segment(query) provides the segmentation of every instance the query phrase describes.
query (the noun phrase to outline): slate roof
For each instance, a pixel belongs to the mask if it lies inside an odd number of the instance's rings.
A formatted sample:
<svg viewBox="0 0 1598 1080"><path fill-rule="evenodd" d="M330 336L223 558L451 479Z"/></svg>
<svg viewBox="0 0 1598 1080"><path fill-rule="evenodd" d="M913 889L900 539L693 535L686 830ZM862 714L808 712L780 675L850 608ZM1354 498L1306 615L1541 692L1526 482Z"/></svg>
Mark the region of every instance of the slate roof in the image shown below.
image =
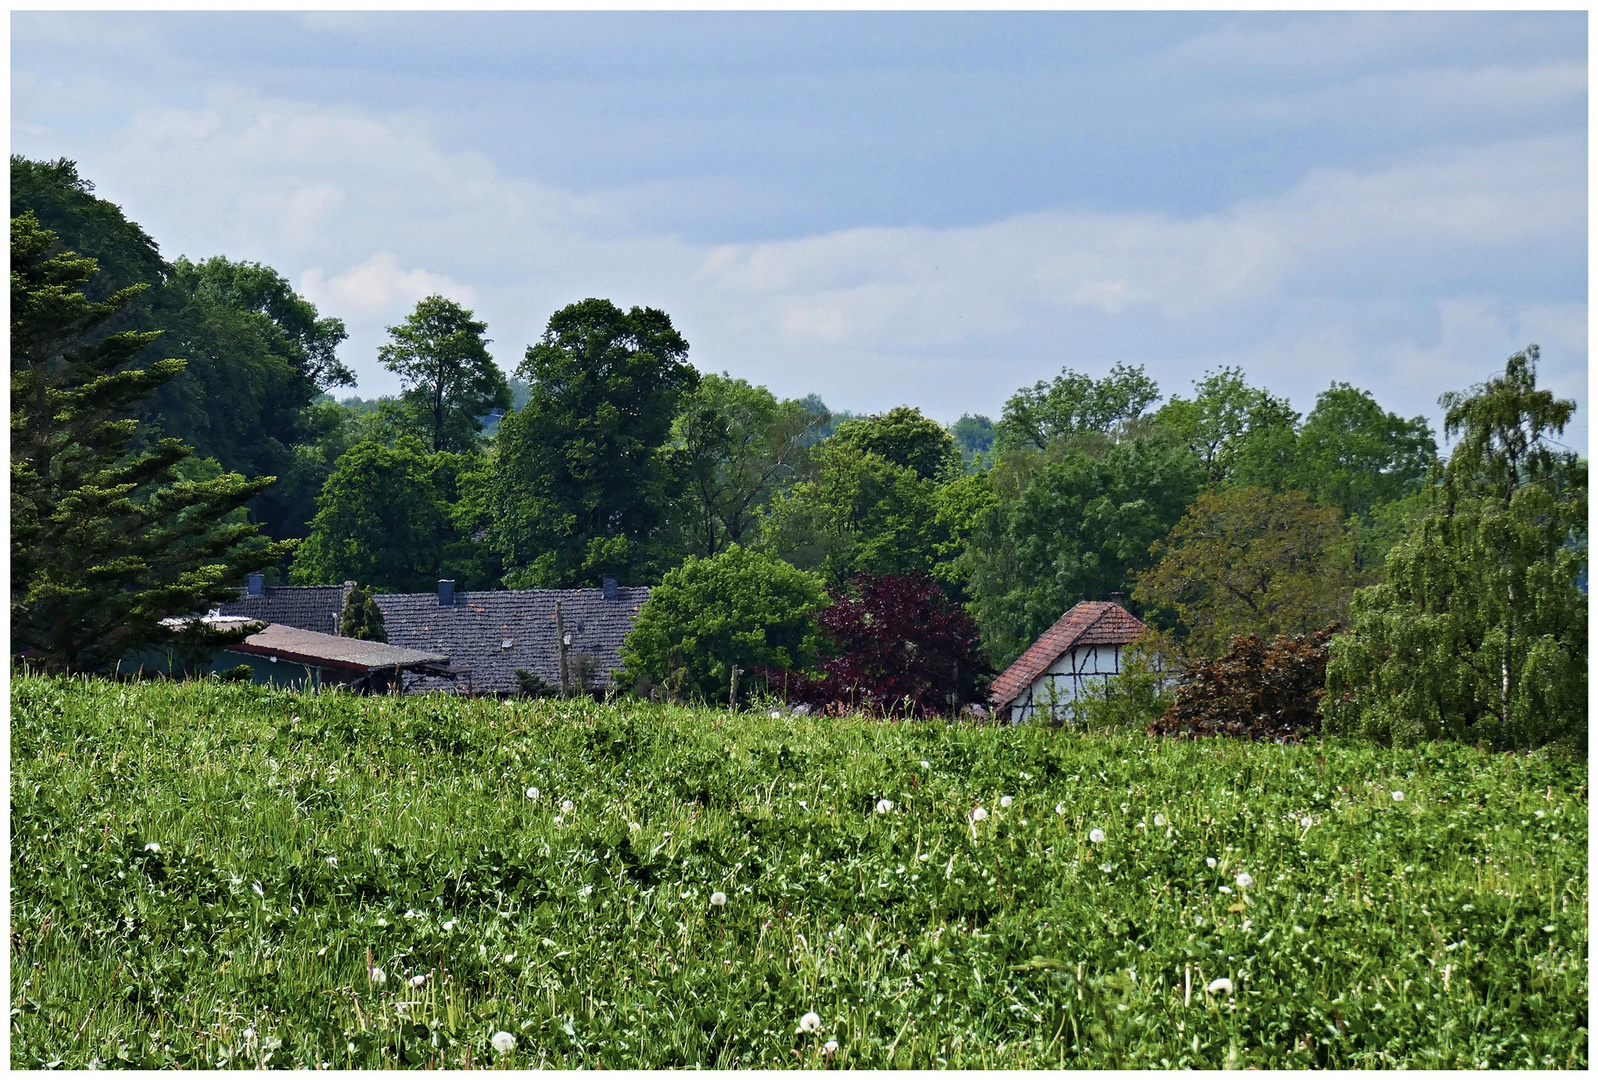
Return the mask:
<svg viewBox="0 0 1598 1080"><path fill-rule="evenodd" d="M262 655L273 655L292 662L366 672L381 669L406 668L426 664L444 664L449 658L445 655L381 643L331 635L279 624L270 624L263 630L248 637L241 643L228 646L229 650Z"/></svg>
<svg viewBox="0 0 1598 1080"><path fill-rule="evenodd" d="M615 600L605 600L602 589L457 591L452 606L441 606L436 592L380 595L373 597L383 612L388 643L448 655L453 669L465 671L453 685L447 679L425 680L419 689L461 689L480 694L507 694L517 692L516 669L528 670L553 687L560 684L555 612L555 602L561 602L564 625L574 638L568 656L589 655L594 658L595 688L615 685L610 672L622 666L619 651L650 591L647 587L621 587Z"/></svg>
<svg viewBox="0 0 1598 1080"><path fill-rule="evenodd" d="M1144 624L1119 604L1106 601L1082 601L1069 610L991 684L990 700L997 709L1007 707L1058 659L1069 650L1077 646L1131 644L1146 628Z"/></svg>
<svg viewBox="0 0 1598 1080"><path fill-rule="evenodd" d="M220 614L228 616L246 616L263 622L331 635L335 632L337 615L342 611L350 585L305 587L273 587L264 589L262 595L253 597L241 590L240 599L220 606Z"/></svg>

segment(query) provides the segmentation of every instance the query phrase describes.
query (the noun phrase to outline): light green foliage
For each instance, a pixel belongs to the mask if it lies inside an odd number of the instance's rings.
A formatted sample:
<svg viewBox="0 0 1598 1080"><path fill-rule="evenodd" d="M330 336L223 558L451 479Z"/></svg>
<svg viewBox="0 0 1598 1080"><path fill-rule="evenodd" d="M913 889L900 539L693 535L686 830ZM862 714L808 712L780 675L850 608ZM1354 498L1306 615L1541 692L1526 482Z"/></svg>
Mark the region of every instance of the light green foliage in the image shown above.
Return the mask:
<svg viewBox="0 0 1598 1080"><path fill-rule="evenodd" d="M1117 363L1105 377L1097 380L1068 368L1050 382L1039 381L1032 388L1020 390L1007 401L1001 419L995 426L995 445L1001 452L1026 447L1042 451L1057 441L1088 432L1114 436L1139 419L1160 395L1156 384L1145 375L1141 365L1131 367Z"/></svg>
<svg viewBox="0 0 1598 1080"><path fill-rule="evenodd" d="M1510 749L1559 743L1585 754L1587 743L1587 598L1575 585L1587 557L1587 464L1548 445L1549 436L1560 434L1575 406L1535 387L1534 350L1511 357L1503 375L1465 394L1444 396L1446 431L1461 437L1432 495L1432 505L1387 557L1386 582L1355 595L1355 630L1334 642L1328 668L1327 729L1401 745L1448 737Z"/></svg>
<svg viewBox="0 0 1598 1080"><path fill-rule="evenodd" d="M486 324L473 319L471 310L437 294L420 301L403 324L387 328L391 341L379 348L379 359L386 368L400 376L402 387L401 404L414 429L434 451L469 452L477 447L483 417L494 411L507 411L512 401L510 386L486 349Z"/></svg>
<svg viewBox="0 0 1598 1080"><path fill-rule="evenodd" d="M733 665L751 673L740 683L746 691L759 684L751 669L757 666L802 671L814 662L821 639L815 616L829 601L819 579L774 557L733 545L710 558L691 557L654 587L622 649L628 683L645 677L683 699L727 700Z"/></svg>
<svg viewBox="0 0 1598 1080"><path fill-rule="evenodd" d="M1019 491L986 513L976 529L970 547L971 589L984 647L1000 671L1078 601L1105 599L1111 591L1130 592L1132 576L1151 562L1150 546L1169 532L1198 493L1204 469L1186 446L1157 427L1139 437L1112 443L1096 456L1082 449L1066 449L1052 460L1040 459ZM994 487L1002 493L1013 481L1010 467L1003 462L994 474Z"/></svg>
<svg viewBox="0 0 1598 1080"><path fill-rule="evenodd" d="M1146 607L1171 609L1178 621L1177 638L1181 651L1190 657L1219 657L1235 634L1257 634L1269 641L1278 635L1299 636L1345 620L1354 590L1369 581L1355 569L1354 540L1338 509L1314 505L1301 491L1271 493L1261 488L1233 486L1201 494L1168 535L1151 549L1157 563L1139 575L1134 598Z"/></svg>
<svg viewBox="0 0 1598 1080"><path fill-rule="evenodd" d="M1370 520L1379 506L1413 495L1423 488L1428 469L1436 457L1436 446L1428 423L1422 416L1407 420L1382 410L1369 393L1345 383L1335 382L1321 393L1299 432L1294 461L1285 481L1288 486L1308 493L1324 505L1338 508L1348 518Z"/></svg>
<svg viewBox="0 0 1598 1080"><path fill-rule="evenodd" d="M493 485L491 542L510 570L505 580L512 588L596 585L609 574L627 583L652 580L675 560L663 534L666 510L682 492L666 451L678 407L700 379L686 361L688 345L662 310L635 307L624 312L607 300L589 299L554 313L539 343L529 347L517 374L530 382L532 390L524 409L501 420Z"/></svg>
<svg viewBox="0 0 1598 1080"><path fill-rule="evenodd" d="M272 564L289 548L266 543L237 512L273 480L219 472L199 479L182 479L176 467L192 450L172 438L142 453L132 448L139 424L127 415L143 397L183 371L183 360L165 359L141 367L134 359L157 335L130 331L105 333L108 323L143 287L131 286L95 303L82 290L96 270L94 261L57 248L56 238L27 211L11 223L11 637L13 653L31 652L50 670L92 669L112 663L124 653L174 638L161 619L192 614L233 597L238 574Z"/></svg>
<svg viewBox="0 0 1598 1080"><path fill-rule="evenodd" d="M339 631L341 636L379 642L387 642L385 620L381 609L377 604L371 586L357 585L350 590L339 618Z"/></svg>
<svg viewBox="0 0 1598 1080"><path fill-rule="evenodd" d="M949 542L940 516L936 482L918 476L913 469L853 448L837 439L829 439L814 451L810 478L793 486L773 501L759 545L801 569L817 572L833 587L842 587L856 574L931 573Z"/></svg>
<svg viewBox="0 0 1598 1080"><path fill-rule="evenodd" d="M967 592L966 586L971 573L972 561L968 553L970 542L990 511L999 504L988 471L965 474L940 485L933 494L940 539L932 574L950 598L963 601Z"/></svg>
<svg viewBox="0 0 1598 1080"><path fill-rule="evenodd" d="M309 537L302 543L294 558L290 579L296 584L317 585L353 580L364 581L386 592L428 591L440 577L457 579L464 589L489 585L493 575L472 537L478 509L470 491L473 475L485 467L480 457L446 452L431 454L415 437L402 437L391 448L375 442L360 442L343 455L324 486Z"/></svg>
<svg viewBox="0 0 1598 1080"><path fill-rule="evenodd" d="M850 419L839 424L833 437L842 445L858 452L874 454L895 464L910 469L923 480L936 480L946 476L958 475L960 471L959 450L952 436L938 424L913 407L897 407L884 414Z"/></svg>
<svg viewBox="0 0 1598 1080"><path fill-rule="evenodd" d="M1139 641L1123 650L1120 674L1103 682L1101 686L1091 686L1071 704L1070 719L1075 729L1083 732L1142 731L1147 725L1160 718L1176 699L1176 681L1167 671L1167 658L1161 654L1158 636L1146 633Z"/></svg>
<svg viewBox="0 0 1598 1080"><path fill-rule="evenodd" d="M805 438L822 419L798 401L780 401L767 389L727 375L701 375L698 386L688 396L672 427L671 466L686 485L674 524L684 551L691 555L712 556L731 544L747 544L768 499L794 477L802 462Z"/></svg>
<svg viewBox="0 0 1598 1080"><path fill-rule="evenodd" d="M1196 395L1191 400L1173 396L1153 417L1184 440L1203 463L1209 483L1234 482L1273 489L1278 488L1293 462L1296 449L1298 415L1283 398L1247 384L1240 368L1223 368L1194 383Z"/></svg>
<svg viewBox="0 0 1598 1080"><path fill-rule="evenodd" d="M1546 755L1496 756L1452 744L1402 752L1334 741L1288 746L1060 731L696 711L637 703L312 697L211 681L179 686L14 678L11 686L11 1067L390 1067L821 1068L828 1039L841 1068L1588 1068L1587 771L1583 763ZM490 1047L498 1030L517 1040L503 1058ZM811 1010L821 1030L796 1032Z"/></svg>

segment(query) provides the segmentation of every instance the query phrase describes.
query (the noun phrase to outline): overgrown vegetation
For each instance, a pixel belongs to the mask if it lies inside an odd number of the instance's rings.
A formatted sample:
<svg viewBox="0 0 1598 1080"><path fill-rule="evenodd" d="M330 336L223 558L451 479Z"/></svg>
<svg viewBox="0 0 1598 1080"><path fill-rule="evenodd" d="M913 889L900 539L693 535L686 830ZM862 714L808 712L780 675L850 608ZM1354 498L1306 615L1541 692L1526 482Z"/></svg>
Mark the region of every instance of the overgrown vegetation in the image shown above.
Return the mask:
<svg viewBox="0 0 1598 1080"><path fill-rule="evenodd" d="M694 711L641 703L303 696L217 681L172 685L15 676L12 682L11 1061L12 1067L425 1066L996 1068L1091 1067L1588 1067L1587 770L1579 759L1494 754L1452 743L1397 750L1332 740L1286 745L994 727Z"/></svg>

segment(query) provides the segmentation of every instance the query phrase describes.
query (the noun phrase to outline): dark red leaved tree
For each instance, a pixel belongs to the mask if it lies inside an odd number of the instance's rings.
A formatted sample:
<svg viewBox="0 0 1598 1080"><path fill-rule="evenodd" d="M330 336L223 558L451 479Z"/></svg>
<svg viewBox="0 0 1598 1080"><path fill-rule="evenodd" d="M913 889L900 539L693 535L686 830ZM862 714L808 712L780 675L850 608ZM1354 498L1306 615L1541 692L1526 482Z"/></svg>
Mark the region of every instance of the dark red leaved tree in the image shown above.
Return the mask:
<svg viewBox="0 0 1598 1080"><path fill-rule="evenodd" d="M785 690L790 701L839 710L855 710L881 715L948 715L977 700L993 671L979 651L979 634L975 622L945 595L929 575L859 576L852 581L849 593L832 593L833 603L818 616L831 647L820 678L784 671L762 670L772 689Z"/></svg>

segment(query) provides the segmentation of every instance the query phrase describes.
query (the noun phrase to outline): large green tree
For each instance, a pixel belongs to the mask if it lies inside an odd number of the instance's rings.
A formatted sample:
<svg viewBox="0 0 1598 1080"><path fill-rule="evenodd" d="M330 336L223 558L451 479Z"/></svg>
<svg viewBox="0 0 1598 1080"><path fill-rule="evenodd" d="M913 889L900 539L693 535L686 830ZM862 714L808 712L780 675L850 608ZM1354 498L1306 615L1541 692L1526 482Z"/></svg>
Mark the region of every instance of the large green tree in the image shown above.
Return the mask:
<svg viewBox="0 0 1598 1080"><path fill-rule="evenodd" d="M516 373L531 385L527 405L500 423L492 500L495 517L489 536L509 570L505 581L513 587L563 587L598 584L608 574L626 581L656 580L673 559L663 533L667 509L679 495L683 484L672 468L667 446L681 401L698 386L699 376L686 361L688 344L661 310L637 307L624 311L608 300L589 299L555 312L539 342L529 347Z"/></svg>
<svg viewBox="0 0 1598 1080"><path fill-rule="evenodd" d="M1557 742L1585 754L1587 735L1587 598L1576 582L1585 568L1587 539L1587 463L1555 445L1576 405L1535 386L1536 347L1510 357L1503 374L1466 392L1444 395L1445 434L1459 439L1431 494L1431 507L1387 557L1385 583L1358 592L1353 603L1354 631L1335 640L1327 673L1326 729L1399 744L1449 737L1512 750Z"/></svg>
<svg viewBox="0 0 1598 1080"><path fill-rule="evenodd" d="M936 422L912 407L897 407L883 414L849 419L839 424L833 436L841 445L863 453L872 453L898 465L909 468L924 480L935 480L943 477L960 475L961 458L958 447L952 435Z"/></svg>
<svg viewBox="0 0 1598 1080"><path fill-rule="evenodd" d="M365 441L351 448L339 460L322 491L309 537L300 545L293 562L290 579L297 584L318 585L357 580L387 592L428 591L442 578L454 578L464 587L484 587L492 583L472 534L475 522L466 490L481 460L470 454L432 453L415 437L405 436L391 446Z"/></svg>
<svg viewBox="0 0 1598 1080"><path fill-rule="evenodd" d="M671 465L686 486L674 516L678 542L687 554L710 557L732 544L746 544L757 529L761 513L770 498L798 476L805 456L805 436L821 419L798 401L779 401L769 390L729 376L709 374L702 376L696 389L687 395L672 428Z"/></svg>
<svg viewBox="0 0 1598 1080"><path fill-rule="evenodd" d="M759 685L752 669L758 667L802 671L815 661L822 638L816 615L829 601L819 579L774 557L733 544L709 559L694 557L669 572L652 591L621 651L629 681L644 678L666 687L680 697L708 701L725 700L731 689L733 666L749 673L741 682L746 691Z"/></svg>
<svg viewBox="0 0 1598 1080"><path fill-rule="evenodd" d="M1117 364L1103 377L1097 380L1068 368L1050 382L1039 381L1033 387L1020 389L1007 401L1000 420L995 426L995 445L1002 451L1025 447L1041 451L1061 439L1090 432L1105 435L1115 434L1137 421L1159 397L1158 386L1146 376L1142 367Z"/></svg>
<svg viewBox="0 0 1598 1080"><path fill-rule="evenodd" d="M1195 397L1188 399L1175 395L1155 413L1155 420L1182 438L1203 463L1209 483L1231 482L1274 489L1280 488L1296 452L1298 415L1286 400L1247 383L1240 368L1222 368L1195 382Z"/></svg>
<svg viewBox="0 0 1598 1080"><path fill-rule="evenodd" d="M1367 583L1354 567L1354 542L1338 509L1316 505L1302 491L1272 493L1260 488L1233 486L1203 493L1152 552L1157 562L1138 576L1134 598L1146 607L1171 609L1179 619L1177 645L1191 657L1219 657L1235 635L1257 634L1267 641L1279 635L1300 636L1345 619L1354 588Z"/></svg>
<svg viewBox="0 0 1598 1080"><path fill-rule="evenodd" d="M1396 501L1422 490L1428 469L1436 457L1436 447L1429 424L1423 417L1406 419L1382 409L1369 393L1343 382L1334 382L1317 400L1299 432L1294 458L1285 478L1287 486L1308 493L1324 505L1338 508L1348 518L1357 516L1369 521L1379 505Z"/></svg>
<svg viewBox="0 0 1598 1080"><path fill-rule="evenodd" d="M180 479L176 468L192 451L172 438L141 452L131 447L139 426L129 415L139 400L183 371L183 360L167 359L141 366L134 360L156 337L155 332L103 331L138 294L137 283L92 301L83 290L95 271L95 261L58 248L57 237L26 212L11 221L11 603L13 648L49 670L97 669L141 648L185 637L162 620L191 614L234 597L240 572L268 565L287 549L261 541L254 525L239 520L236 511L274 480L226 473L199 481ZM197 643L207 636L198 626L186 636Z"/></svg>
<svg viewBox="0 0 1598 1080"><path fill-rule="evenodd" d="M513 400L509 384L487 350L486 323L473 319L471 311L440 295L424 298L402 324L387 328L391 340L379 348L379 358L383 365L400 376L402 386L401 403L417 431L430 445L433 452L445 451L466 452L475 448L487 414L508 411Z"/></svg>
<svg viewBox="0 0 1598 1080"><path fill-rule="evenodd" d="M857 574L927 574L948 555L948 513L941 516L937 483L919 475L915 470L832 437L815 450L810 475L773 500L760 540L762 549L776 553L797 567L819 573L832 588L843 588Z"/></svg>
<svg viewBox="0 0 1598 1080"><path fill-rule="evenodd" d="M1138 437L1124 439L1092 453L1088 448L1068 449L1025 475L1014 487L1002 464L994 480L1000 500L984 513L969 546L970 591L986 649L997 667L1002 669L1077 601L1105 599L1111 591L1130 592L1133 575L1151 562L1150 547L1175 525L1205 480L1203 466L1183 442L1162 429L1154 427Z"/></svg>

